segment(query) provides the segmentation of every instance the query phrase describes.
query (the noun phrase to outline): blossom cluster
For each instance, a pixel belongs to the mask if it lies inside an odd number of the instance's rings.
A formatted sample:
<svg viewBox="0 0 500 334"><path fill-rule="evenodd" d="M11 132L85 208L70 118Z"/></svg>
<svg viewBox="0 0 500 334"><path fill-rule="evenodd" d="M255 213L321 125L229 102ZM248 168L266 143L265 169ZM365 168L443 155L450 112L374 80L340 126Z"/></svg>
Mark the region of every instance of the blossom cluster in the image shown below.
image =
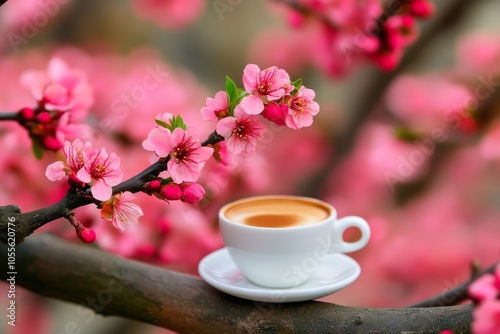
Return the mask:
<svg viewBox="0 0 500 334"><path fill-rule="evenodd" d="M181 116L168 113L158 114L155 120L156 126L150 130L142 144L145 150L155 153L155 163L161 164L161 168L167 175L151 174L141 191L166 201L180 201L190 204L196 204L205 197L205 189L197 182L207 161L212 157L224 167L230 164L232 155L246 156L254 151L258 141L266 130L265 121L295 129L311 126L315 115L319 112L319 106L314 100L315 94L313 90L304 87L300 79L292 82L287 72L274 66L261 70L256 64L248 64L243 72L243 84L245 89L238 88L230 78L226 78L226 90L217 92L215 98L206 98L206 107L200 108L203 120L217 120L216 130L206 142L200 142L198 130L188 127ZM113 187L122 182L123 174L120 168L120 158L114 153L108 154L104 148L96 149L91 142L77 138L73 142L65 141L63 152L67 161L60 161L50 164L46 170L46 175L49 180L56 181L67 177L72 188L83 190L89 189L93 199L97 200L101 208L101 217L112 222L115 228L123 232L129 223L136 223L139 217L143 215L142 209L132 202L134 195L130 192L121 192L113 195ZM73 218L77 234L85 242L95 239L87 235L89 231ZM43 99L44 103L49 105L48 100Z"/></svg>
<svg viewBox="0 0 500 334"><path fill-rule="evenodd" d="M92 90L83 71L69 68L64 61L58 58L54 58L49 62L47 71L30 70L24 73L21 78L22 84L29 89L36 101L36 107L23 107L18 114L18 120L29 132L32 141L35 154L40 157L44 150L58 151L66 140L72 140L78 138L87 138L90 128L81 122L87 117L89 108L93 102Z"/></svg>
<svg viewBox="0 0 500 334"><path fill-rule="evenodd" d="M266 130L266 126L260 116L280 126L286 126L292 129L298 129L310 126L313 121L313 117L319 113L319 105L313 100L315 96L314 91L303 86L301 80L291 81L288 73L284 70L274 66L261 70L256 64L248 64L244 70L242 79L245 90L239 89L229 77L226 81L226 91L218 91L214 98L207 98L207 106L201 109L203 119L210 121L217 119L216 132L225 138L228 152L232 154L243 155L251 153L255 150L257 141L261 138Z"/></svg>
<svg viewBox="0 0 500 334"><path fill-rule="evenodd" d="M306 57L313 61L315 65L330 75L336 77L344 75L350 71L354 65L367 60L374 63L384 70L392 70L397 66L403 54L405 48L416 40L416 19L424 19L430 17L434 12L434 4L428 0L412 0L404 2L394 2L385 9L381 0L369 0L365 1L355 0L325 1L307 0L297 0L288 15L288 22L295 29L294 34L301 40L290 43L300 43L303 49L306 44ZM306 31L307 34L299 33L300 30Z"/></svg>
<svg viewBox="0 0 500 334"><path fill-rule="evenodd" d="M89 186L93 197L98 200L105 201L111 197L112 193L112 187L122 182L123 174L120 168L120 158L114 153L108 154L104 148L99 149L95 149L90 141L84 142L76 138L73 142L66 141L64 145L64 154L66 158L66 162L58 161L48 166L46 172L47 178L52 181L60 180L66 176L71 180L77 184L85 184Z"/></svg>
<svg viewBox="0 0 500 334"><path fill-rule="evenodd" d="M478 304L474 311L473 316L472 331L476 334L494 334L500 332L500 265L497 265L493 274L486 274L478 278L469 288L468 293Z"/></svg>

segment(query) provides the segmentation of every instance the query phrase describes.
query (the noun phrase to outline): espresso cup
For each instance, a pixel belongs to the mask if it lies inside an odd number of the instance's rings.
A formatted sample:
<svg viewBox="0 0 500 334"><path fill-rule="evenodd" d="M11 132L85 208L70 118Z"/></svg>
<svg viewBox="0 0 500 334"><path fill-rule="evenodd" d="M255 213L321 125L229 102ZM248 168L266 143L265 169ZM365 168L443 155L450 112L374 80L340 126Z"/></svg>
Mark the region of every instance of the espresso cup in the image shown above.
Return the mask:
<svg viewBox="0 0 500 334"><path fill-rule="evenodd" d="M370 228L365 220L356 216L349 216L337 219L336 210L328 203L313 198L279 195L271 195L246 198L224 205L219 212L219 222L223 240L233 261L247 279L257 285L268 288L288 288L298 286L306 282L319 266L324 261L332 254L353 252L362 248L368 243L370 236ZM360 230L362 236L356 242L346 242L343 238L344 231L352 226Z"/></svg>

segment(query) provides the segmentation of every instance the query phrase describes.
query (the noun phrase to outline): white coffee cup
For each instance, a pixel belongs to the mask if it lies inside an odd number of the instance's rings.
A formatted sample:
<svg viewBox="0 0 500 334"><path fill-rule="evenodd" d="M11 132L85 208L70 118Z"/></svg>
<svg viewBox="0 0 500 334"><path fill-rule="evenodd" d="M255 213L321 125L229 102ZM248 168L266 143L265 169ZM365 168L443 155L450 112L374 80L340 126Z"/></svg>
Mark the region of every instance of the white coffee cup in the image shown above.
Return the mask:
<svg viewBox="0 0 500 334"><path fill-rule="evenodd" d="M365 220L356 216L348 216L337 220L335 209L328 203L312 198L281 195L270 195L247 198L230 203L222 207L219 212L219 221L223 240L233 261L247 279L257 285L269 288L288 288L304 284L323 261L332 254L352 252L361 249L368 243L370 236L370 228ZM344 231L350 227L358 228L361 233L360 239L353 242L346 242L343 238Z"/></svg>

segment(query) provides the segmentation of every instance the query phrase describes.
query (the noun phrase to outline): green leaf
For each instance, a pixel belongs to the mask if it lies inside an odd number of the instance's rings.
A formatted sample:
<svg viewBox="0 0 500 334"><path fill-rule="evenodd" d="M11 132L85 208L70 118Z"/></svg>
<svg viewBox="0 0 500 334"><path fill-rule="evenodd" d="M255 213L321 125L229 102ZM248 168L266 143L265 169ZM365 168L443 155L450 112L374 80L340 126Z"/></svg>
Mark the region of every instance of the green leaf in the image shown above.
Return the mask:
<svg viewBox="0 0 500 334"><path fill-rule="evenodd" d="M180 128L184 130L188 129L182 118L180 115L176 115L178 116L173 116L171 120L170 121L172 128L172 132L173 130L173 129Z"/></svg>
<svg viewBox="0 0 500 334"><path fill-rule="evenodd" d="M168 129L172 131L171 126L167 123L161 120L157 119L155 119L155 123L160 126Z"/></svg>
<svg viewBox="0 0 500 334"><path fill-rule="evenodd" d="M230 77L226 76L226 79L225 88L229 98L229 104L231 105L237 97L237 89L236 85L232 79Z"/></svg>
<svg viewBox="0 0 500 334"><path fill-rule="evenodd" d="M291 93L292 95L297 93L298 91L302 86L302 78L300 78L296 80L291 82L291 83L295 88Z"/></svg>
<svg viewBox="0 0 500 334"><path fill-rule="evenodd" d="M36 140L32 140L32 148L34 155L37 159L41 159L43 156L43 148Z"/></svg>
<svg viewBox="0 0 500 334"><path fill-rule="evenodd" d="M408 142L412 142L416 140L421 138L421 135L407 128L399 127L398 127L394 129L395 136L399 139Z"/></svg>

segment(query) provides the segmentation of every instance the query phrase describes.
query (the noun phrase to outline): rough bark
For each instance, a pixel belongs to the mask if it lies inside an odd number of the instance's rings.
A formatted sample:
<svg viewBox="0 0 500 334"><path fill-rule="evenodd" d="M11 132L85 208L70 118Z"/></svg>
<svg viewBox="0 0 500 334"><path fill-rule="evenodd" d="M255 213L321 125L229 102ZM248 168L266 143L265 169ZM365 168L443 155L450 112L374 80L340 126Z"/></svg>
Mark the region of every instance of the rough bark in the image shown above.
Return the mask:
<svg viewBox="0 0 500 334"><path fill-rule="evenodd" d="M259 303L232 297L214 289L197 277L181 274L150 265L117 257L92 247L70 243L48 235L37 235L29 238L16 248L16 284L42 295L86 306L103 315L123 317L171 329L183 333L396 333L438 333L442 330L450 329L457 333L469 333L472 305L422 308L376 308L343 306L315 301L283 304ZM1 245L0 251L6 264L7 246ZM2 279L6 280L8 270L2 270Z"/></svg>

